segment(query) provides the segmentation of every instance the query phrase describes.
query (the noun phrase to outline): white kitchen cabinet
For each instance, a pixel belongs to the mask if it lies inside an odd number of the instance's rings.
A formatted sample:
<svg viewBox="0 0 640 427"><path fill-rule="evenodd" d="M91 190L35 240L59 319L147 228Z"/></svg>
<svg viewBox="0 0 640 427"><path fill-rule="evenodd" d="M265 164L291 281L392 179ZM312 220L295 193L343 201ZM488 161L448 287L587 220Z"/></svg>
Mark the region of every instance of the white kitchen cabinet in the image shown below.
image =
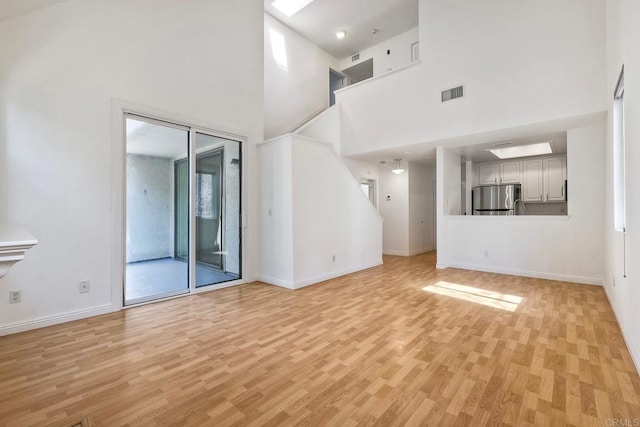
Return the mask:
<svg viewBox="0 0 640 427"><path fill-rule="evenodd" d="M522 162L523 171L522 194L522 200L525 202L540 202L544 201L543 195L544 191L543 180L543 159L534 159L532 160L526 160Z"/></svg>
<svg viewBox="0 0 640 427"><path fill-rule="evenodd" d="M565 199L566 162L566 158L562 157L556 157L552 158L547 158L543 159L544 192L545 200L550 202L559 201L564 201Z"/></svg>
<svg viewBox="0 0 640 427"><path fill-rule="evenodd" d="M478 167L479 185L488 185L499 184L500 168L498 163L487 163L485 164L480 164Z"/></svg>
<svg viewBox="0 0 640 427"><path fill-rule="evenodd" d="M499 183L504 184L512 184L521 182L520 169L520 161L515 161L513 162L508 162L500 163L500 172Z"/></svg>

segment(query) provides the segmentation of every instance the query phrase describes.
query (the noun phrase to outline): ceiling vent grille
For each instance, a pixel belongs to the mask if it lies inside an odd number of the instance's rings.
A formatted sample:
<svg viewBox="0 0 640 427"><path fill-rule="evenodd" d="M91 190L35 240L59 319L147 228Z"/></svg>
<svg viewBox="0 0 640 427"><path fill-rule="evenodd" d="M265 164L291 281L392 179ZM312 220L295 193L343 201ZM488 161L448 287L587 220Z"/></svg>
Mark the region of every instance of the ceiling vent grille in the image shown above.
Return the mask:
<svg viewBox="0 0 640 427"><path fill-rule="evenodd" d="M360 54L358 53L356 54L354 54L351 59L352 61L353 62L354 62L360 59Z"/></svg>
<svg viewBox="0 0 640 427"><path fill-rule="evenodd" d="M441 102L445 102L460 98L464 96L464 86L459 86L457 87L445 90L441 92Z"/></svg>

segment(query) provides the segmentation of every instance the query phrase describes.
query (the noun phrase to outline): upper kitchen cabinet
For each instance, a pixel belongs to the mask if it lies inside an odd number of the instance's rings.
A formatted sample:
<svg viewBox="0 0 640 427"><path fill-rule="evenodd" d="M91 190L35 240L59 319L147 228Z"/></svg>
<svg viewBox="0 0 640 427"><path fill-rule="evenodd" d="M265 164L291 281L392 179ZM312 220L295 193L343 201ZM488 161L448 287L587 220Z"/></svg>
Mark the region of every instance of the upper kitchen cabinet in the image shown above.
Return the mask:
<svg viewBox="0 0 640 427"><path fill-rule="evenodd" d="M542 159L535 159L531 160L526 160L522 162L523 170L523 180L522 197L524 202L542 202L544 199L543 195L544 191L543 180L543 163Z"/></svg>
<svg viewBox="0 0 640 427"><path fill-rule="evenodd" d="M520 164L519 160L514 162L506 162L500 163L500 184L507 184L521 183L520 168Z"/></svg>
<svg viewBox="0 0 640 427"><path fill-rule="evenodd" d="M478 169L479 185L488 185L499 184L500 168L498 163L487 163L478 165Z"/></svg>
<svg viewBox="0 0 640 427"><path fill-rule="evenodd" d="M523 168L523 201L528 202L565 202L565 182L567 174L566 169L566 157L550 157L548 158L526 160L522 162Z"/></svg>
<svg viewBox="0 0 640 427"><path fill-rule="evenodd" d="M515 162L483 163L478 165L478 179L479 185L493 185L519 183L521 182L520 171L520 162L516 161Z"/></svg>
<svg viewBox="0 0 640 427"><path fill-rule="evenodd" d="M543 159L544 191L545 197L545 201L553 202L554 201L565 201L565 182L567 174L566 171L566 157L555 157L553 158L547 158Z"/></svg>

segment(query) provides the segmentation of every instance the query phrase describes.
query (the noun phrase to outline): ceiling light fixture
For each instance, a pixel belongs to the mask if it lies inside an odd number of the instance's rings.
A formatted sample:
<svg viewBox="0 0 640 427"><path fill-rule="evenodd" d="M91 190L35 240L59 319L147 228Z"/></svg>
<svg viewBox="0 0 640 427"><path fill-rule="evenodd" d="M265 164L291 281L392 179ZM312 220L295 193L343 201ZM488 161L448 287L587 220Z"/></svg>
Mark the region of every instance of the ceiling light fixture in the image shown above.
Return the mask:
<svg viewBox="0 0 640 427"><path fill-rule="evenodd" d="M392 171L393 173L398 175L404 172L404 170L401 166L400 161L401 163L401 159L397 158L393 160L396 162L396 165L394 169L392 169Z"/></svg>
<svg viewBox="0 0 640 427"><path fill-rule="evenodd" d="M276 0L272 2L272 6L274 7L288 17L292 16L315 0Z"/></svg>
<svg viewBox="0 0 640 427"><path fill-rule="evenodd" d="M395 165L391 166L387 163L392 163L390 162L384 161L380 161L380 164L387 167L391 169L394 174L400 174L404 172L404 170L401 166L401 163L402 159L398 158L397 158L393 160L393 163L395 163Z"/></svg>
<svg viewBox="0 0 640 427"><path fill-rule="evenodd" d="M526 145L492 149L488 149L490 152L500 159L506 159L522 157L534 156L538 155L551 154L553 151L551 147L551 141L544 142Z"/></svg>
<svg viewBox="0 0 640 427"><path fill-rule="evenodd" d="M340 30L336 32L336 37L341 40L341 39L345 38L346 34L346 31L342 30Z"/></svg>

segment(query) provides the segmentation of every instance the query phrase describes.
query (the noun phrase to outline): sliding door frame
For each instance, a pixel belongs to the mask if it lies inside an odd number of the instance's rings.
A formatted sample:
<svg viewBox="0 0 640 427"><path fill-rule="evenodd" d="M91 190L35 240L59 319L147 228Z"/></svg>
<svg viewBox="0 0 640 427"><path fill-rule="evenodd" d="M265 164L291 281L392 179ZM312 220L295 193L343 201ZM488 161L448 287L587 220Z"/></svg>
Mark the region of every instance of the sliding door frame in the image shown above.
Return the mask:
<svg viewBox="0 0 640 427"><path fill-rule="evenodd" d="M245 219L246 215L244 210L247 205L247 190L242 187L247 181L247 167L242 163L248 146L246 137L237 130L226 129L222 126L203 123L196 120L118 99L112 99L112 211L113 215L112 232L112 253L111 268L112 274L111 289L112 311L118 311L124 308L130 308L150 303L167 300L238 285L246 283L247 272L246 268ZM181 129L188 129L189 133L189 278L189 292L175 296L125 306L124 295L126 264L126 156L126 116L136 116L145 121ZM196 288L196 261L195 257L196 239L196 223L193 219L195 209L196 133L237 141L240 145L240 164L241 168L240 181L240 245L239 250L241 279Z"/></svg>

